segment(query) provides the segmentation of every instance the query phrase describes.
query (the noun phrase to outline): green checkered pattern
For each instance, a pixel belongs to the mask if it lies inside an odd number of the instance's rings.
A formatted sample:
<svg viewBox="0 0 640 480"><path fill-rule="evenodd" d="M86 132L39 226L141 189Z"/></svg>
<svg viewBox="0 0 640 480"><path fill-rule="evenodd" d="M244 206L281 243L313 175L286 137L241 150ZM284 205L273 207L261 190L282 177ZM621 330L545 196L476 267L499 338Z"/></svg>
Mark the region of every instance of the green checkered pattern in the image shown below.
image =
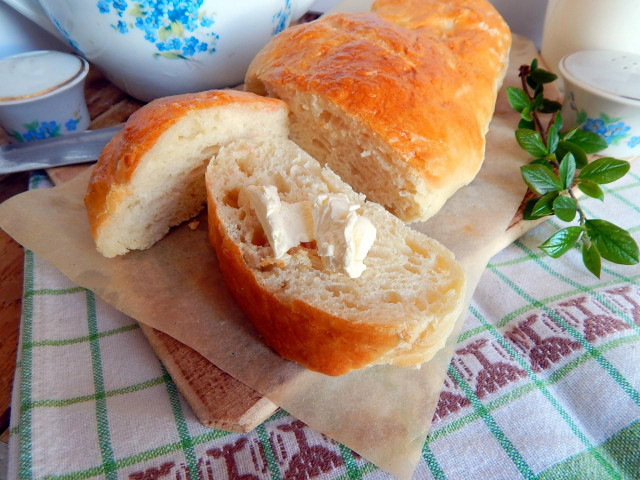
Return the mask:
<svg viewBox="0 0 640 480"><path fill-rule="evenodd" d="M461 479L573 479L640 478L640 324L640 268L605 264L600 280L585 273L577 248L557 261L542 255L536 246L563 225L552 220L533 230L492 259L474 296L450 366L438 407L414 478ZM303 425L281 410L246 436L205 428L200 424L153 353L135 322L108 306L91 292L73 285L53 267L28 251L26 255L23 315L11 421L9 478L185 478L229 479L252 474L255 479L316 478L328 479L391 478L385 473L344 446ZM640 162L626 178L606 188L606 204L590 199L583 202L588 215L610 219L640 237ZM31 187L48 187L45 177L34 175Z"/></svg>

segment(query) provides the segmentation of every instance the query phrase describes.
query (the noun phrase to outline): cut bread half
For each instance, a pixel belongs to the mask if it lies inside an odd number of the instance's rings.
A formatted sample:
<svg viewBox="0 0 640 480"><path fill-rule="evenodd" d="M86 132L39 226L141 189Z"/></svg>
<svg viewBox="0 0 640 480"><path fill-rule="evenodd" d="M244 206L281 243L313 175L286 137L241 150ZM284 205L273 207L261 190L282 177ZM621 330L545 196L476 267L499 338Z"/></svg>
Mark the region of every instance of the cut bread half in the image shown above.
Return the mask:
<svg viewBox="0 0 640 480"><path fill-rule="evenodd" d="M452 253L436 241L408 227L378 204L367 201L327 167L323 167L294 143L284 138L274 138L263 141L237 141L222 147L209 164L206 174L210 240L216 251L220 268L231 293L268 345L283 357L326 375L339 375L375 364L392 364L416 366L430 359L444 344L463 306L465 275ZM366 268L359 278L351 278L344 273L325 268L314 243L305 243L290 249L285 257L273 262L274 252L267 240L260 222L245 192L248 186L275 186L282 202L292 203L310 201L322 194L345 194L351 203L359 204L358 214L372 222L376 229L376 238L364 261Z"/></svg>
<svg viewBox="0 0 640 480"><path fill-rule="evenodd" d="M245 89L284 100L290 108L291 139L323 164L327 164L357 191L364 193L406 222L423 221L433 216L456 191L474 179L484 160L485 138L494 109L497 92L505 73L511 41L509 28L488 0L376 0L371 12L328 15L316 21L289 28L273 38L256 56L247 71Z"/></svg>
<svg viewBox="0 0 640 480"><path fill-rule="evenodd" d="M287 108L283 102L243 92L227 90L173 96L156 100L141 108L130 117L125 126L104 148L94 169L85 198L85 203L92 232L98 251L108 258L136 249L146 249L162 238L170 228L198 214L206 203L204 172L209 160L222 145L239 138L251 138L288 137Z"/></svg>

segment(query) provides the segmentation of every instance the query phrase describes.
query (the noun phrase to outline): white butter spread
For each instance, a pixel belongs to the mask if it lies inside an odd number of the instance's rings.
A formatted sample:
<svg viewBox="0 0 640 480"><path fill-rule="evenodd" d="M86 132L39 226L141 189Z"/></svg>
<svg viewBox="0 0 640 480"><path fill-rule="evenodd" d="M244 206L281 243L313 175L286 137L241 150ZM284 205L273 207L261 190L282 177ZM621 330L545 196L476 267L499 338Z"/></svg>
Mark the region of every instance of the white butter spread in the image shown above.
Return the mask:
<svg viewBox="0 0 640 480"><path fill-rule="evenodd" d="M303 242L309 242L313 240L313 220L310 202L299 202L292 204L280 201L276 186L249 186L245 190L251 206L255 212L267 238L274 252L274 257L279 260L292 248Z"/></svg>
<svg viewBox="0 0 640 480"><path fill-rule="evenodd" d="M361 207L357 204L352 204L344 194L324 194L316 197L313 203L313 209L314 231L319 255L323 260L324 266L339 271L343 271L353 278L358 278L366 268L363 261L374 242L376 237L376 229L368 219L355 213Z"/></svg>
<svg viewBox="0 0 640 480"><path fill-rule="evenodd" d="M358 278L366 268L363 262L376 239L376 229L368 219L357 214L359 204L352 204L345 194L328 194L318 195L313 202L305 201L290 204L281 201L275 186L250 186L245 189L249 202L255 213L274 252L274 257L279 260L292 248L297 246L302 242L316 241L318 255L322 258L325 268L343 272L353 278Z"/></svg>

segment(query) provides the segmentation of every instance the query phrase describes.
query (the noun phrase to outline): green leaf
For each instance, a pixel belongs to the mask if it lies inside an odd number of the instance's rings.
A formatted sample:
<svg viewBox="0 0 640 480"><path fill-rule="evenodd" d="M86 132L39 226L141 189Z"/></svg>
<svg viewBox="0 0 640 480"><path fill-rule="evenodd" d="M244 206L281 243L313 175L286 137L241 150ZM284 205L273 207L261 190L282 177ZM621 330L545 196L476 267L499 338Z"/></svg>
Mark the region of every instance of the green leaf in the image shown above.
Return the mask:
<svg viewBox="0 0 640 480"><path fill-rule="evenodd" d="M580 110L577 115L576 123L579 125L581 125L586 122L588 116L585 110Z"/></svg>
<svg viewBox="0 0 640 480"><path fill-rule="evenodd" d="M588 164L588 160L586 155L582 149L578 146L568 141L560 140L558 146L556 150L556 154L557 158L564 158L568 152L569 153L573 154L577 169L583 168Z"/></svg>
<svg viewBox="0 0 640 480"><path fill-rule="evenodd" d="M536 201L531 210L530 214L533 219L541 218L545 216L552 215L553 211L552 206L554 201L558 196L558 192L551 192L546 194Z"/></svg>
<svg viewBox="0 0 640 480"><path fill-rule="evenodd" d="M597 277L600 278L601 268L601 257L599 252L595 244L591 243L589 247L585 244L583 244L582 251L582 256L583 262L586 268Z"/></svg>
<svg viewBox="0 0 640 480"><path fill-rule="evenodd" d="M535 220L541 218L541 217L532 215L532 211L535 205L539 199L535 198L533 199L532 199L527 202L523 211L523 216L524 220Z"/></svg>
<svg viewBox="0 0 640 480"><path fill-rule="evenodd" d="M23 127L28 131L34 131L38 129L39 125L38 119L28 124L23 124Z"/></svg>
<svg viewBox="0 0 640 480"><path fill-rule="evenodd" d="M531 78L531 76L527 76L526 78L526 82L530 88L537 90L535 91L536 94L540 92L537 91L538 90L540 86L540 85Z"/></svg>
<svg viewBox="0 0 640 480"><path fill-rule="evenodd" d="M544 89L542 84L538 84L534 91L534 96L541 95L543 94L543 91Z"/></svg>
<svg viewBox="0 0 640 480"><path fill-rule="evenodd" d="M547 99L543 99L542 105L538 109L543 113L552 113L557 112L561 109L562 105L558 102L556 101L552 101Z"/></svg>
<svg viewBox="0 0 640 480"><path fill-rule="evenodd" d="M615 123L621 120L620 116L616 118L612 117L609 116L604 113L600 113L599 117L605 124L614 123Z"/></svg>
<svg viewBox="0 0 640 480"><path fill-rule="evenodd" d="M548 193L562 190L562 185L557 175L550 169L543 165L535 164L533 165L526 165L521 167L521 174L526 184L536 193L542 195Z"/></svg>
<svg viewBox="0 0 640 480"><path fill-rule="evenodd" d="M22 143L24 142L24 139L21 134L17 131L16 130L12 130L10 133L10 137L11 136L19 142Z"/></svg>
<svg viewBox="0 0 640 480"><path fill-rule="evenodd" d="M513 87L506 87L506 93L509 103L513 109L519 112L522 112L524 108L531 106L531 103L526 93L521 89Z"/></svg>
<svg viewBox="0 0 640 480"><path fill-rule="evenodd" d="M574 220L576 214L577 208L576 203L571 197L565 196L558 196L553 203L553 211L557 217L566 222L570 222Z"/></svg>
<svg viewBox="0 0 640 480"><path fill-rule="evenodd" d="M138 2L134 3L133 3L132 7L127 11L128 14L134 17L143 17L144 13L142 9L142 5Z"/></svg>
<svg viewBox="0 0 640 480"><path fill-rule="evenodd" d="M557 79L557 75L545 70L540 68L535 68L537 69L532 70L530 74L531 78L537 83L540 84L551 83Z"/></svg>
<svg viewBox="0 0 640 480"><path fill-rule="evenodd" d="M607 221L606 220L586 220L585 225L590 239L594 243L602 257L615 263L627 265L637 264L639 256L638 245L627 231Z"/></svg>
<svg viewBox="0 0 640 480"><path fill-rule="evenodd" d="M521 113L521 119L526 121L529 122L533 123L533 118L532 116L530 106L529 108L528 106L524 108Z"/></svg>
<svg viewBox="0 0 640 480"><path fill-rule="evenodd" d="M170 26L168 27L163 27L158 30L158 37L160 41L164 42L170 38L171 34L171 28Z"/></svg>
<svg viewBox="0 0 640 480"><path fill-rule="evenodd" d="M538 68L538 62L537 58L534 58L531 63L530 67L530 71L532 71Z"/></svg>
<svg viewBox="0 0 640 480"><path fill-rule="evenodd" d="M525 129L534 130L535 128L535 124L533 121L529 121L522 119L521 119L518 124L518 129Z"/></svg>
<svg viewBox="0 0 640 480"><path fill-rule="evenodd" d="M559 142L559 138L557 129L555 125L551 125L548 130L547 139L548 153L553 153L555 152Z"/></svg>
<svg viewBox="0 0 640 480"><path fill-rule="evenodd" d="M598 199L602 201L604 200L604 194L601 188L596 184L590 181L586 180L580 180L577 186L582 192L590 197Z"/></svg>
<svg viewBox="0 0 640 480"><path fill-rule="evenodd" d="M180 54L175 52L163 52L159 53L154 53L154 58L158 58L161 57L169 59L179 59L188 60L188 58L183 55Z"/></svg>
<svg viewBox="0 0 640 480"><path fill-rule="evenodd" d="M533 157L538 158L545 156L548 152L546 147L543 142L539 133L532 130L524 129L518 129L515 133L516 139L519 145Z"/></svg>
<svg viewBox="0 0 640 480"><path fill-rule="evenodd" d="M563 125L562 116L560 112L561 111L557 111L555 116L554 119L554 125L556 126L558 133L561 130Z"/></svg>
<svg viewBox="0 0 640 480"><path fill-rule="evenodd" d="M564 189L570 188L572 183L574 179L576 168L576 163L573 154L569 152L564 157L560 163L559 170L559 174L562 185Z"/></svg>
<svg viewBox="0 0 640 480"><path fill-rule="evenodd" d="M558 258L571 248L572 248L583 232L583 228L578 226L571 226L558 231L550 237L541 245L538 247L550 256L554 258Z"/></svg>
<svg viewBox="0 0 640 480"><path fill-rule="evenodd" d="M171 31L174 37L183 37L184 32L184 28L181 22L179 21L173 21L170 26Z"/></svg>
<svg viewBox="0 0 640 480"><path fill-rule="evenodd" d="M563 140L568 141L579 147L587 154L597 153L607 147L607 143L602 137L595 133L588 131L579 129L575 129L567 133Z"/></svg>
<svg viewBox="0 0 640 480"><path fill-rule="evenodd" d="M552 165L551 164L547 159L546 157L544 158L535 159L530 162L529 161L529 165L543 165L549 168L549 169L553 169Z"/></svg>
<svg viewBox="0 0 640 480"><path fill-rule="evenodd" d="M532 103L532 110L535 111L540 109L543 103L544 99L544 98L541 92L537 94L536 94Z"/></svg>
<svg viewBox="0 0 640 480"><path fill-rule="evenodd" d="M574 128L568 131L560 132L560 139L563 140L566 138L570 138L570 136L574 134L577 129L578 128Z"/></svg>
<svg viewBox="0 0 640 480"><path fill-rule="evenodd" d="M578 177L581 179L586 179L599 184L606 184L617 180L626 174L630 168L629 162L609 157L603 157L594 161L582 169Z"/></svg>

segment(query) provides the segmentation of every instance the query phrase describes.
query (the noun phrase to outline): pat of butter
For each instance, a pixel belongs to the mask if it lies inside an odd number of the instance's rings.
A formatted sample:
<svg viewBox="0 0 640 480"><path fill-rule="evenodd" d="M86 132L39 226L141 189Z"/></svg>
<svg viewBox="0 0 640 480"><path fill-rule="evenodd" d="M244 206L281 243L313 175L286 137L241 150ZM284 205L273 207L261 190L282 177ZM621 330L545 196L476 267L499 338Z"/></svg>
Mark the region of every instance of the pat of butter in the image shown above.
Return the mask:
<svg viewBox="0 0 640 480"><path fill-rule="evenodd" d="M314 234L318 249L318 253L326 267L345 272L352 278L359 278L366 268L363 262L376 237L376 229L368 219L357 214L359 204L352 204L344 194L326 194L317 196L313 203Z"/></svg>
<svg viewBox="0 0 640 480"><path fill-rule="evenodd" d="M328 194L318 195L313 202L305 201L290 204L281 201L275 186L249 186L245 190L249 202L256 215L273 250L275 259L280 259L292 248L297 246L302 242L316 241L318 255L322 258L325 268L344 272L352 278L358 278L366 268L363 262L376 238L376 229L368 219L357 214L359 204L351 204L345 194Z"/></svg>
<svg viewBox="0 0 640 480"><path fill-rule="evenodd" d="M289 250L303 242L309 242L313 240L313 220L310 202L299 202L292 204L280 201L276 186L249 186L245 190L251 206L255 212L274 253L276 259L282 258Z"/></svg>

